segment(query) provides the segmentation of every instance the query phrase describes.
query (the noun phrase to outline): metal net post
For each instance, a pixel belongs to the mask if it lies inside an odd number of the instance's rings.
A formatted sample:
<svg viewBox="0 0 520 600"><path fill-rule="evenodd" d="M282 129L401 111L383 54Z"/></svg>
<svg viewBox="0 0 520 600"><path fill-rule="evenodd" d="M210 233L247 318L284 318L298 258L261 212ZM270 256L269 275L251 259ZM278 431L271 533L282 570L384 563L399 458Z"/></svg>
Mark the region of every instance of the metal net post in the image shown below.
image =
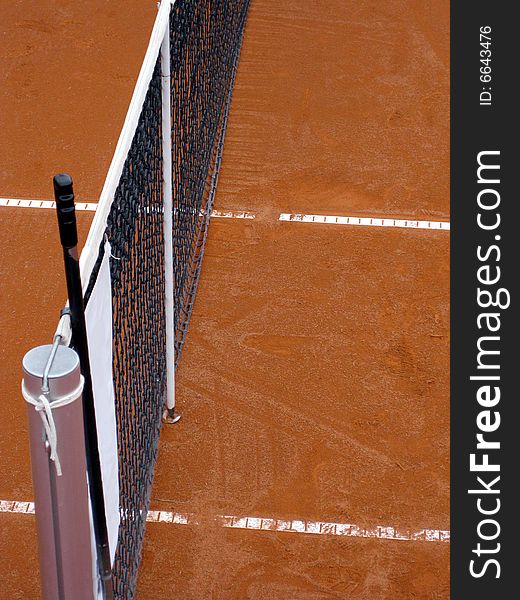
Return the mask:
<svg viewBox="0 0 520 600"><path fill-rule="evenodd" d="M23 360L23 395L27 402L32 470L38 537L43 600L93 600L94 588L85 449L83 430L82 390L83 386L78 355L71 349L57 344L58 339L54 345L41 346L28 351Z"/></svg>

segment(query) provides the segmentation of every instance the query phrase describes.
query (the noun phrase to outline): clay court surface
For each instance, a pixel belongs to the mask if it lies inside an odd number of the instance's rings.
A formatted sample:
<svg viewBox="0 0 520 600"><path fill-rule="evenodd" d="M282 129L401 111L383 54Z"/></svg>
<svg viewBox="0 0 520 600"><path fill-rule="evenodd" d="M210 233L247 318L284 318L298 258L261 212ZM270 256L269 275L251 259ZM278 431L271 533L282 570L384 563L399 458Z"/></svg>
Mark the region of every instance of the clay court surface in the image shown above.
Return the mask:
<svg viewBox="0 0 520 600"><path fill-rule="evenodd" d="M280 212L449 221L449 2L310 0L300 1L252 0L234 93L216 201L218 210L250 211L256 218L212 220L199 290L177 378L180 424L163 429L151 509L190 516L187 524L148 523L137 598L227 599L291 599L436 600L449 598L449 542L413 538L413 531L449 531L449 232L278 221ZM45 0L7 3L0 8L0 130L0 197L50 199L54 172L69 171L75 178L78 200L96 202L115 147L156 14L155 2L144 0L81 3ZM28 348L51 341L65 292L54 211L0 207L1 340L3 417L0 421L0 500L32 500L27 423L20 390L21 360ZM39 581L34 516L2 513L0 517L0 598L39 598ZM324 527L320 534L222 526L222 515L272 520L355 524L367 532L383 526L407 533L409 540L334 535ZM93 213L79 213L81 240L85 239Z"/></svg>

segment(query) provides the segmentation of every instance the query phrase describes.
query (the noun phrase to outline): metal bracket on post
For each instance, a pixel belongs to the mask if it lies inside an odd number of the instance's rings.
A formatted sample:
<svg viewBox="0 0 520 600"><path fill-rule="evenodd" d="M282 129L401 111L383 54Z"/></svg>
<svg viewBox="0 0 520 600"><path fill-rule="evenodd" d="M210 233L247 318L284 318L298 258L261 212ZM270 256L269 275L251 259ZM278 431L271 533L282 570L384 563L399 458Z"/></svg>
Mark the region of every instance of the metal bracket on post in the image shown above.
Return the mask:
<svg viewBox="0 0 520 600"><path fill-rule="evenodd" d="M41 346L28 351L23 360L23 373L22 392L27 403L33 483L35 500L43 600L94 600L94 591L88 493L83 425L82 397L83 383L78 356L74 350L60 345L61 337L57 335L52 345Z"/></svg>
<svg viewBox="0 0 520 600"><path fill-rule="evenodd" d="M161 47L162 115L162 135L164 230L165 272L165 297L167 378L166 387L166 403L162 419L164 423L173 424L178 422L181 416L175 412L175 317L174 297L175 291L174 270L173 235L172 166L171 119L171 86L170 63L170 27L167 25Z"/></svg>

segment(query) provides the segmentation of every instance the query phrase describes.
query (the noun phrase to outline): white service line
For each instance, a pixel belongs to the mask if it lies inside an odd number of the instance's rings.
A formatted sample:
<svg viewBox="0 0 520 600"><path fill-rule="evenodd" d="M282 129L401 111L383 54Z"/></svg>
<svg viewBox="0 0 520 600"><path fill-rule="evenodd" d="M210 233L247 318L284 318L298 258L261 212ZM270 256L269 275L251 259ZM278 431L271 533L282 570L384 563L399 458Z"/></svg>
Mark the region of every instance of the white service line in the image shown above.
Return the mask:
<svg viewBox="0 0 520 600"><path fill-rule="evenodd" d="M450 222L442 221L429 221L406 219L383 218L369 217L342 216L289 213L281 213L279 217L279 221L345 225L358 226L381 227L390 227L450 231Z"/></svg>
<svg viewBox="0 0 520 600"><path fill-rule="evenodd" d="M450 542L450 531L435 529L405 530L390 526L378 525L372 528L361 527L354 524L294 519L290 520L261 517L244 517L224 515L215 516L216 522L226 528L259 531L267 531L332 536L359 538L370 538L403 541ZM197 525L199 522L195 515L162 511L149 511L147 517L148 522L162 523L178 525ZM34 502L9 501L0 500L0 513L35 514Z"/></svg>

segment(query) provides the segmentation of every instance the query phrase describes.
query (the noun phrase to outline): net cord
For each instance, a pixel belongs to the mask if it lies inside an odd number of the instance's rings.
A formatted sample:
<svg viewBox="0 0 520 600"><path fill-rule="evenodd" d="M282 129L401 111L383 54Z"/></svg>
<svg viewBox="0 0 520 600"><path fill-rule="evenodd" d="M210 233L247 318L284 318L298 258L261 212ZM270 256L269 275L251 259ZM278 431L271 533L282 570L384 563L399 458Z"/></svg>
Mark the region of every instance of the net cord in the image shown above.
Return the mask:
<svg viewBox="0 0 520 600"><path fill-rule="evenodd" d="M164 240L165 294L166 344L166 405L168 409L173 410L175 406L175 362L174 285L173 240L173 211L172 188L172 140L171 99L170 50L170 28L166 27L161 48L162 123L163 189L164 219Z"/></svg>
<svg viewBox="0 0 520 600"><path fill-rule="evenodd" d="M104 235L110 210L122 173L126 158L132 143L160 50L166 32L169 28L169 21L170 9L176 0L162 0L154 25L149 43L133 94L130 105L99 200L97 209L84 247L80 259L83 292L86 292L92 272L98 257L99 248Z"/></svg>

